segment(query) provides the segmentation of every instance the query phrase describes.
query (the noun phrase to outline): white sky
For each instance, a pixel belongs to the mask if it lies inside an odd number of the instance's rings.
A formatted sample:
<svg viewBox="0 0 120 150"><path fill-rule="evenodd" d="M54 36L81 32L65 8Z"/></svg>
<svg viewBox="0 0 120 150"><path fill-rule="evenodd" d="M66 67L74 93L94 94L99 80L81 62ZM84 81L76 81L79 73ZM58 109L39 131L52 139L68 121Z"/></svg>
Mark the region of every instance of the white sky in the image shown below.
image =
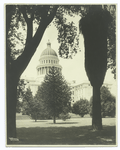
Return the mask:
<svg viewBox="0 0 120 150"><path fill-rule="evenodd" d="M39 63L39 59L42 51L45 49L46 49L48 40L49 39L51 43L51 48L55 50L58 55L60 61L59 63L62 67L62 72L66 80L70 81L73 80L77 80L75 81L80 82L84 80L88 80L84 67L84 40L82 35L80 34L79 40L81 52L78 52L74 57L73 55L73 59L64 59L60 57L59 56L58 51L59 45L57 40L58 32L55 26L53 24L47 28L39 45L37 49L28 66L22 75L22 77L26 76L27 77L36 77L37 75L37 73L36 68ZM105 81L108 82L114 81L113 77L113 73L112 75L110 70L108 70L106 76ZM77 27L80 18L79 17L75 17L73 21L73 18L72 21L76 22ZM70 19L69 20L70 22Z"/></svg>

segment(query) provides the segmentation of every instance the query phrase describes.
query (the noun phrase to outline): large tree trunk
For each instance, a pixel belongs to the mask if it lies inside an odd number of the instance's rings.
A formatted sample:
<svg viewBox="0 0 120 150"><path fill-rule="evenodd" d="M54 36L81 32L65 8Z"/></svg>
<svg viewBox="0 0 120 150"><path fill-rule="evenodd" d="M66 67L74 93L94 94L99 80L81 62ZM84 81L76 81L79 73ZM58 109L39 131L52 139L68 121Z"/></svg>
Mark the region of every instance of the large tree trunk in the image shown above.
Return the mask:
<svg viewBox="0 0 120 150"><path fill-rule="evenodd" d="M17 87L19 79L19 78L14 72L10 74L8 73L6 77L6 84L7 90L6 88L7 100L7 106L6 104L7 108L7 139L9 139L9 137L13 137L16 138L16 112L17 96Z"/></svg>
<svg viewBox="0 0 120 150"><path fill-rule="evenodd" d="M92 111L93 116L91 117L93 117L92 120L92 126L94 130L101 130L102 128L102 124L101 111L101 107L100 92L100 87L99 86L95 86L94 88L93 86L93 111L92 109L93 113Z"/></svg>
<svg viewBox="0 0 120 150"><path fill-rule="evenodd" d="M93 129L102 129L101 109L100 96L100 87L102 86L106 72L107 68L107 32L108 24L110 21L111 17L108 11L103 11L101 6L92 6L90 7L90 11L82 20L81 18L80 24L82 32L84 37L85 49L85 68L88 78L90 82L93 87L93 114L92 123Z"/></svg>

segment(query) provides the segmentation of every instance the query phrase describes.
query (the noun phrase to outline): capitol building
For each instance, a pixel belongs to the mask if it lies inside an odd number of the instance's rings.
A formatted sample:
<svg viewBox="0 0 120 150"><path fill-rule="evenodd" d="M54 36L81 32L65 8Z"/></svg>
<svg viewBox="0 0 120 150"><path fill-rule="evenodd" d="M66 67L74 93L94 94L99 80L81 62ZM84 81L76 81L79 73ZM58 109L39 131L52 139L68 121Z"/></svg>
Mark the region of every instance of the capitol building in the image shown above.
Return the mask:
<svg viewBox="0 0 120 150"><path fill-rule="evenodd" d="M48 73L49 73L50 68L54 66L57 69L62 72L62 67L59 63L59 60L57 54L51 47L51 44L48 40L47 47L45 50L43 50L40 56L39 63L36 67L37 77L35 78L24 78L27 84L26 87L27 88L29 87L31 89L33 96L35 95L38 89L38 87L44 79L45 75ZM84 81L80 83L76 83L76 81L69 81L68 84L69 84L71 88L72 96L71 95L72 100L71 104L72 104L77 101L81 99L79 98L90 100L90 99L92 95L92 86L91 86L89 81ZM112 84L104 83L104 86L109 87L107 88L111 91Z"/></svg>
<svg viewBox="0 0 120 150"><path fill-rule="evenodd" d="M32 78L24 77L25 80L27 84L26 88L30 87L29 88L31 89L33 96L35 95L38 89L38 87L44 79L45 75L48 73L49 73L50 68L54 66L54 67L60 71L62 71L62 67L59 63L59 60L57 54L51 47L51 44L48 40L47 47L45 50L44 49L40 56L39 63L36 68L37 73L37 77L36 78Z"/></svg>

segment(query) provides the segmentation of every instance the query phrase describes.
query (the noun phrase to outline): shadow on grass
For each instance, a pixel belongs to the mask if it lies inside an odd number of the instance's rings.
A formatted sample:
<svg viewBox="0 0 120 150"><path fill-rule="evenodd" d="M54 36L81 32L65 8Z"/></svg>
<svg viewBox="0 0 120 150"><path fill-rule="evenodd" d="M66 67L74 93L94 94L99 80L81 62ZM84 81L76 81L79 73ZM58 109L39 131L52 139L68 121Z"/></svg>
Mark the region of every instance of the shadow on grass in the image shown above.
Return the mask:
<svg viewBox="0 0 120 150"><path fill-rule="evenodd" d="M58 123L59 122L55 123L55 124L78 124L78 122L62 122ZM46 123L49 124L54 124L54 123Z"/></svg>
<svg viewBox="0 0 120 150"><path fill-rule="evenodd" d="M18 137L20 141L18 142L16 142L8 143L8 145L29 145L36 145L40 146L45 145L88 145L86 146L93 145L116 145L116 131L115 126L103 126L103 130L99 131L93 131L91 126L82 126L78 127L43 127L25 128L17 128L17 137Z"/></svg>
<svg viewBox="0 0 120 150"><path fill-rule="evenodd" d="M34 121L36 120L31 120L31 122L35 122L35 124L37 122L48 122L45 120L37 120L36 122Z"/></svg>

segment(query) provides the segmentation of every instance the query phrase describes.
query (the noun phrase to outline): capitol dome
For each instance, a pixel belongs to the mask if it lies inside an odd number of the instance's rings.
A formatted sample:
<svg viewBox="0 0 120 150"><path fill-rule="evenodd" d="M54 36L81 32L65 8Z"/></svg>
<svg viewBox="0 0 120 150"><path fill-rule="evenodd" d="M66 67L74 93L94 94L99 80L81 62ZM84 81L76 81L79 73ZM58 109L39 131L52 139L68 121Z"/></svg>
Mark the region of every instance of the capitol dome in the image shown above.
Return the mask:
<svg viewBox="0 0 120 150"><path fill-rule="evenodd" d="M43 80L45 75L48 73L49 73L50 68L54 66L57 70L61 71L62 69L61 65L59 64L59 60L57 54L51 47L51 44L48 40L47 47L45 50L44 49L40 56L39 63L40 64L36 67L37 71L37 80L41 81Z"/></svg>
<svg viewBox="0 0 120 150"><path fill-rule="evenodd" d="M57 53L51 48L51 44L48 40L47 47L43 52L42 51L41 57L47 55L57 56Z"/></svg>

